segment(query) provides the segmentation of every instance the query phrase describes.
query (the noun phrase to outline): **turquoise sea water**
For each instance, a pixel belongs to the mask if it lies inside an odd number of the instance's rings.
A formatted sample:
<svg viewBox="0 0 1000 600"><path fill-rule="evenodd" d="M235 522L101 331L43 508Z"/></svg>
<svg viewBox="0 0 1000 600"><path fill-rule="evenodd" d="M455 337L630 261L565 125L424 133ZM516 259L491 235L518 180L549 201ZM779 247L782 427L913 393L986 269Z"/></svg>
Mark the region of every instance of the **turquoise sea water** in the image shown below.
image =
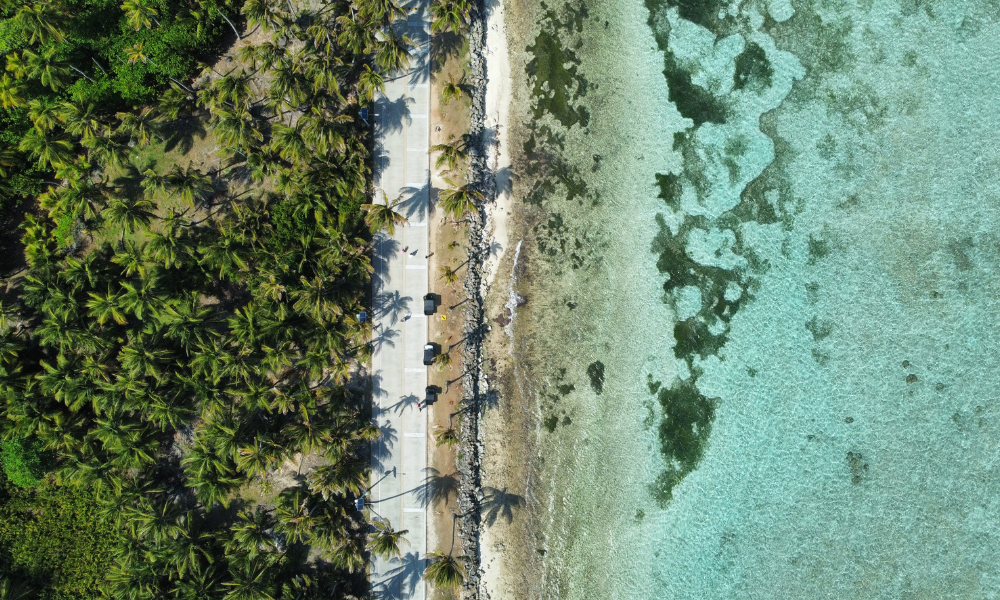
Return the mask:
<svg viewBox="0 0 1000 600"><path fill-rule="evenodd" d="M1000 143L1000 3L979 1L846 2L837 0L750 2L603 0L585 3L522 5L512 8L512 48L529 76L515 101L519 206L513 241L523 240L515 291L527 300L512 325L514 365L506 380L510 406L530 414L524 444L531 454L527 478L494 468L494 481L526 497L525 507L495 533L511 547L500 557L516 572L494 598L989 598L1000 596L1000 353Z"/></svg>

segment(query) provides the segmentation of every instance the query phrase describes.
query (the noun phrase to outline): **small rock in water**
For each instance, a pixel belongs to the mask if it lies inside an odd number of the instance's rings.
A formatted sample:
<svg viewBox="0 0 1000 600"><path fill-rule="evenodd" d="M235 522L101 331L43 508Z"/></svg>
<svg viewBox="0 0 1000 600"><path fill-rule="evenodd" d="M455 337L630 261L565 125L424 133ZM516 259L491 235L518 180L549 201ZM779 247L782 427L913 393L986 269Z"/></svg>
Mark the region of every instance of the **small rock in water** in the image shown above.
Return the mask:
<svg viewBox="0 0 1000 600"><path fill-rule="evenodd" d="M909 384L914 383L918 381L918 377L914 374L911 374L906 377L905 381Z"/></svg>

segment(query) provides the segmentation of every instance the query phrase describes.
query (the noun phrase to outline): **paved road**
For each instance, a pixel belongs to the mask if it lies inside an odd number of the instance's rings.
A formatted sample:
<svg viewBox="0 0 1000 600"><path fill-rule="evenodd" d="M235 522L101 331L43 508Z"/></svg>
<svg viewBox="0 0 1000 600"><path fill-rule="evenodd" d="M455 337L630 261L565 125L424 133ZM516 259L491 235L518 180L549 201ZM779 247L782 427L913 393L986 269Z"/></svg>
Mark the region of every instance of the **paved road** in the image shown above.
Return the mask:
<svg viewBox="0 0 1000 600"><path fill-rule="evenodd" d="M429 43L429 17L424 0L407 5L414 8L404 23L397 24L416 44L411 71L387 83L384 97L377 99L373 112L377 148L375 186L378 202L383 189L390 200L402 194L403 210L410 223L396 230L394 237L382 236L376 243L373 281L375 302L373 362L375 417L385 436L373 451L371 506L376 515L388 520L396 530L408 530L401 558L387 561L373 558L371 573L372 588L384 599L424 600L426 591L422 577L426 552L427 508L425 489L428 430L427 412L417 409L427 383L427 368L422 363L422 348L428 337L428 324L422 310L422 299L429 289L428 263L429 139L430 86L428 57Z"/></svg>

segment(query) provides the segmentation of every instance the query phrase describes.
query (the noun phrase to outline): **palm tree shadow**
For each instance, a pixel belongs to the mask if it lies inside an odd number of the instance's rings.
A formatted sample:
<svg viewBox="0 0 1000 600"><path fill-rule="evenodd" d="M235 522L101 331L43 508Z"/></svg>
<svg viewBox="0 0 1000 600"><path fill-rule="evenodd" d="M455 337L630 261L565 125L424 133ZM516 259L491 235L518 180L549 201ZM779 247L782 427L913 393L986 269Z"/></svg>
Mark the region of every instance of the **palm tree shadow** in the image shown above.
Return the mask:
<svg viewBox="0 0 1000 600"><path fill-rule="evenodd" d="M378 334L371 341L373 350L379 350L384 346L395 347L395 341L393 341L401 335L398 330L383 327L378 330Z"/></svg>
<svg viewBox="0 0 1000 600"><path fill-rule="evenodd" d="M425 485L414 492L423 507L432 506L436 506L443 502L447 504L453 495L457 498L460 485L457 473L453 473L446 475L441 475L439 471L431 467L423 469L427 474Z"/></svg>
<svg viewBox="0 0 1000 600"><path fill-rule="evenodd" d="M386 98L380 98L377 102L377 108L380 112L380 118L379 122L385 133L395 133L402 130L404 123L409 124L412 122L409 105L411 104L412 99L402 96L394 100L390 100Z"/></svg>
<svg viewBox="0 0 1000 600"><path fill-rule="evenodd" d="M377 398L385 396L386 392L381 387L382 375L373 372L370 376L370 383L371 391L373 398Z"/></svg>
<svg viewBox="0 0 1000 600"><path fill-rule="evenodd" d="M392 450L391 450L398 438L397 432L392 426L389 421L384 421L378 425L382 433L378 441L372 445L371 453L373 466L379 473L385 473L384 462L392 456Z"/></svg>
<svg viewBox="0 0 1000 600"><path fill-rule="evenodd" d="M404 215L408 220L413 220L419 223L423 223L427 221L428 209L428 203L430 191L430 183L428 182L419 188L409 187L402 188L402 193L409 196L398 205L401 208Z"/></svg>
<svg viewBox="0 0 1000 600"><path fill-rule="evenodd" d="M439 71L449 57L458 55L463 43L463 37L450 31L435 34L432 38L431 47L429 57L431 69L435 72Z"/></svg>
<svg viewBox="0 0 1000 600"><path fill-rule="evenodd" d="M493 526L499 517L502 517L508 524L512 523L514 516L514 509L519 509L524 507L526 503L524 497L511 493L507 492L507 488L500 489L484 486L484 498L482 504L484 519L487 526Z"/></svg>
<svg viewBox="0 0 1000 600"><path fill-rule="evenodd" d="M385 149L380 138L376 135L370 158L372 166L372 180L377 182L381 180L382 173L391 165L391 159Z"/></svg>
<svg viewBox="0 0 1000 600"><path fill-rule="evenodd" d="M426 561L420 557L419 552L409 552L400 557L390 559L387 564L389 568L385 573L385 577L372 586L376 596L380 598L409 598L413 596L420 582L426 566Z"/></svg>
<svg viewBox="0 0 1000 600"><path fill-rule="evenodd" d="M171 124L169 132L166 136L164 150L167 152L178 150L182 155L186 155L193 147L196 139L203 140L207 134L207 131L203 125L203 120L193 117L179 120Z"/></svg>
<svg viewBox="0 0 1000 600"><path fill-rule="evenodd" d="M498 195L506 194L510 195L513 191L513 186L515 182L515 176L510 167L504 167L493 172L493 175L496 187L496 191Z"/></svg>
<svg viewBox="0 0 1000 600"><path fill-rule="evenodd" d="M393 411L400 414L410 406L415 406L420 401L419 397L413 394L401 397L397 403L384 409L386 411Z"/></svg>
<svg viewBox="0 0 1000 600"><path fill-rule="evenodd" d="M408 296L402 296L398 289L394 291L377 296L373 307L376 311L389 318L389 326L394 326L398 321L400 313L409 310L412 297Z"/></svg>
<svg viewBox="0 0 1000 600"><path fill-rule="evenodd" d="M373 270L372 278L373 292L376 295L380 293L391 280L388 269L390 260L400 249L400 242L380 233L376 237L372 244L372 252L371 263Z"/></svg>
<svg viewBox="0 0 1000 600"><path fill-rule="evenodd" d="M428 82L430 70L429 67L432 63L430 45L429 35L421 30L415 31L409 31L408 36L413 41L415 51L411 53L412 62L408 75L409 79L408 83L411 87Z"/></svg>
<svg viewBox="0 0 1000 600"><path fill-rule="evenodd" d="M481 146L487 149L491 149L499 144L499 141L497 128L493 127L489 128L485 128L480 132L481 140Z"/></svg>

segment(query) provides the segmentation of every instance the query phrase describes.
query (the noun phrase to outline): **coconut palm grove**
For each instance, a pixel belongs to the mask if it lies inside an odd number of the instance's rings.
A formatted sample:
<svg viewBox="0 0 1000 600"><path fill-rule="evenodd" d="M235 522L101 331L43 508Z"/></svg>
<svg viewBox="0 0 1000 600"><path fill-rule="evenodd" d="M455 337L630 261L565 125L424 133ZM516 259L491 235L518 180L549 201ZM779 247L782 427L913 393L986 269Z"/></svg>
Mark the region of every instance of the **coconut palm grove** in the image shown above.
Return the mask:
<svg viewBox="0 0 1000 600"><path fill-rule="evenodd" d="M354 503L368 483L370 442L380 434L371 423L364 371L370 330L359 314L369 304L372 230L392 225L394 217L370 204L372 137L359 112L383 86L383 75L406 65L410 41L388 26L405 13L393 0L309 2L299 0L7 0L0 3L0 45L6 64L0 80L0 167L2 171L2 302L0 306L0 401L3 473L0 477L0 598L154 598L352 598L368 594L365 570L370 551L393 555L403 534L383 522L373 529ZM437 8L461 24L464 4Z"/></svg>

